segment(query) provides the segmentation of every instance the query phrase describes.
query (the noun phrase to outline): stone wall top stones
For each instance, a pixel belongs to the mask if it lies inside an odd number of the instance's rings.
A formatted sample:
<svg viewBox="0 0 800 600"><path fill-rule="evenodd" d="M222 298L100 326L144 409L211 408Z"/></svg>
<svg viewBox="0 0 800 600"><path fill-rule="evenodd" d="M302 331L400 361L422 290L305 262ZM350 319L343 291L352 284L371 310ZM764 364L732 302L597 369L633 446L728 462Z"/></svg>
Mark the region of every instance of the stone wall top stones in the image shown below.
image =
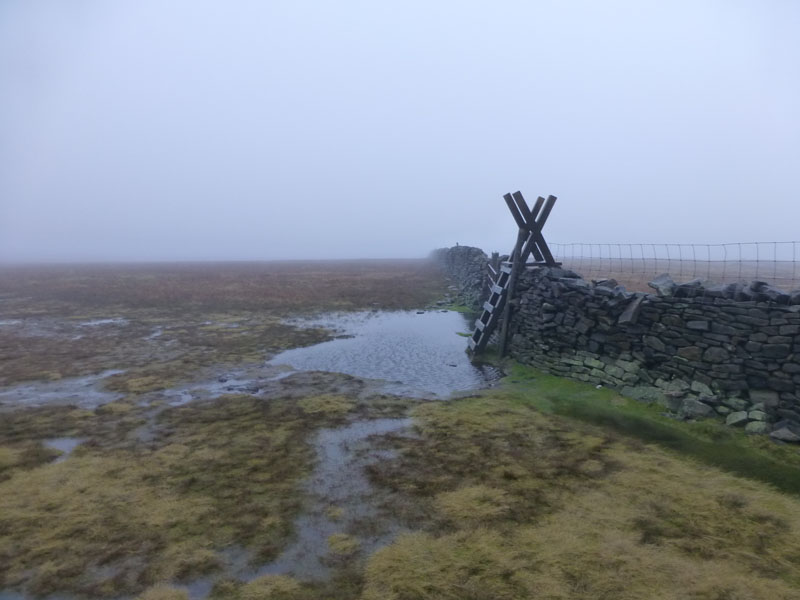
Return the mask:
<svg viewBox="0 0 800 600"><path fill-rule="evenodd" d="M456 283L460 300L465 306L476 309L481 306L487 296L488 256L479 248L464 246L457 246L450 248L435 249L431 254L431 258L443 267L445 271Z"/></svg>
<svg viewBox="0 0 800 600"><path fill-rule="evenodd" d="M784 439L800 436L800 306L791 295L758 282L727 286L703 286L699 280L679 285L665 275L651 282L657 294L629 293L612 280L587 282L574 273L563 269L535 268L520 276L512 321L510 354L521 362L579 380L613 386L626 395L647 401L657 401L679 416L690 418L718 415L734 426L741 426L752 432L771 432Z"/></svg>
<svg viewBox="0 0 800 600"><path fill-rule="evenodd" d="M696 280L678 284L667 275L658 276L650 284L655 294L630 293L611 279L587 281L574 272L559 268L537 267L520 275L509 329L511 336L509 351L513 358L554 374L613 387L625 395L649 402L657 402L676 416L689 419L715 417L754 433L768 433L777 440L800 442L800 290L786 292L761 281L715 285ZM481 249L459 246L435 251L432 255L456 281L466 304L478 308L484 295L488 257Z"/></svg>

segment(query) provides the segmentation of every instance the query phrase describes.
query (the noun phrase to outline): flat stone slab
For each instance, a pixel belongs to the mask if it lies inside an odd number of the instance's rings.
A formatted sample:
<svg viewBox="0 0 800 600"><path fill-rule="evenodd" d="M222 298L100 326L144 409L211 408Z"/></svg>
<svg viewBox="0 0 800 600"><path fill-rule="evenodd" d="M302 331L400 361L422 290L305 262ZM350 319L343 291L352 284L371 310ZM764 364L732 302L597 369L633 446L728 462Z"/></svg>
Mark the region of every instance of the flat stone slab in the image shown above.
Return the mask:
<svg viewBox="0 0 800 600"><path fill-rule="evenodd" d="M739 411L731 413L727 416L726 421L726 425L733 426L742 426L746 424L750 419L749 419L747 411Z"/></svg>

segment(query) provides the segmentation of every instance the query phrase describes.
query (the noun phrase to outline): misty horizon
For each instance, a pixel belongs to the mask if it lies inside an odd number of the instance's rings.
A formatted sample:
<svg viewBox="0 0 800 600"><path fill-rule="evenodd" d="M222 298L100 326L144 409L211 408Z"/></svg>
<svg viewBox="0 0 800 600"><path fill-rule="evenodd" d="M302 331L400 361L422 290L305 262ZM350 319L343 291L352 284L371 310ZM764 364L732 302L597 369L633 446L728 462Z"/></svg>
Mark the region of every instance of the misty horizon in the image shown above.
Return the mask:
<svg viewBox="0 0 800 600"><path fill-rule="evenodd" d="M0 263L167 262L422 258L435 248L462 244L508 253L517 230L501 196L520 189L529 202L552 193L559 199L545 230L548 242L710 243L800 239L795 225L800 217L800 79L795 75L800 57L800 5L786 1L647 4L632 2L504 2L490 7L473 3L379 3L246 2L104 3L93 0L9 2L0 5L0 253Z"/></svg>

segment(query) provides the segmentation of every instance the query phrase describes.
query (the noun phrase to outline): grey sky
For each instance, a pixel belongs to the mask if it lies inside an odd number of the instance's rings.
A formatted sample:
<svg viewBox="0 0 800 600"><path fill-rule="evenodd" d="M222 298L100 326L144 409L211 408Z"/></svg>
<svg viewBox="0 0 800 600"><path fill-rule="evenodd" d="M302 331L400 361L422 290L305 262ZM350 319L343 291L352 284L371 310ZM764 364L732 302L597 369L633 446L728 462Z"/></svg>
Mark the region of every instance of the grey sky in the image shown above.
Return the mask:
<svg viewBox="0 0 800 600"><path fill-rule="evenodd" d="M366 2L142 0L116 1L0 1L0 260L256 259L421 256L434 247L459 243L506 251L514 242L514 225L500 198L507 191L560 196L547 230L550 241L701 242L800 239L800 3L794 1L546 2L394 1Z"/></svg>

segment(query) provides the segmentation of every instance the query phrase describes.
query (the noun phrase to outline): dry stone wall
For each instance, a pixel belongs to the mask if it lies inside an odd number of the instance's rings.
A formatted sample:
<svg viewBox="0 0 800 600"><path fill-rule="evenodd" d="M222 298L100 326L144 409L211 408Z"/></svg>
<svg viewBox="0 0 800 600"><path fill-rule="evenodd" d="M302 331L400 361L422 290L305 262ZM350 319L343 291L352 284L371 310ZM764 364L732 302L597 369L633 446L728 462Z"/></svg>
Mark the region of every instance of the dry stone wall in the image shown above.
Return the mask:
<svg viewBox="0 0 800 600"><path fill-rule="evenodd" d="M658 402L674 414L689 418L715 417L753 433L768 433L778 440L800 442L800 292L785 293L762 282L707 287L699 280L677 285L666 274L651 282L656 294L630 293L612 280L588 281L566 269L541 267L527 270L519 279L510 325L509 354L518 361L558 375L614 387L624 395L650 402ZM461 254L452 254L451 261L458 264ZM456 279L460 269L449 271Z"/></svg>
<svg viewBox="0 0 800 600"><path fill-rule="evenodd" d="M464 246L455 246L451 248L436 249L432 252L431 258L440 265L453 280L458 288L459 301L466 306L477 310L488 296L487 279L489 257L479 248Z"/></svg>

